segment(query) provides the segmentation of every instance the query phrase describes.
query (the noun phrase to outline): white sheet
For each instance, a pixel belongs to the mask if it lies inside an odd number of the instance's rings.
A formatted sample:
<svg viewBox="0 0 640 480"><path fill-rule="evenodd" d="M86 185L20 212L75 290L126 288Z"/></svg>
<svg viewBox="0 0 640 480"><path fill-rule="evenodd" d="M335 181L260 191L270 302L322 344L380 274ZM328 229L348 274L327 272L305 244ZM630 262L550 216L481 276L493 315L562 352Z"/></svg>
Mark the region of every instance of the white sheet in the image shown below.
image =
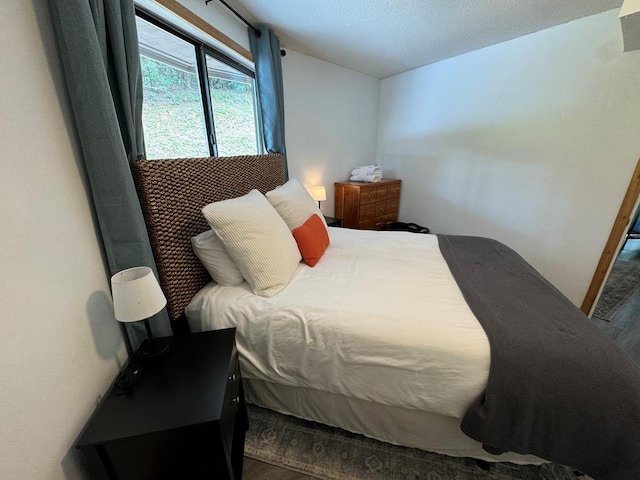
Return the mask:
<svg viewBox="0 0 640 480"><path fill-rule="evenodd" d="M379 232L329 228L331 244L318 264L312 268L301 263L288 286L274 297L266 298L252 294L247 285L219 286L211 283L195 296L186 311L192 331L198 331L236 326L243 373L246 378L274 382L290 386L311 388L393 406L416 409L461 418L471 402L486 386L490 360L489 344L486 335L465 302L439 250L437 236L402 232Z"/></svg>

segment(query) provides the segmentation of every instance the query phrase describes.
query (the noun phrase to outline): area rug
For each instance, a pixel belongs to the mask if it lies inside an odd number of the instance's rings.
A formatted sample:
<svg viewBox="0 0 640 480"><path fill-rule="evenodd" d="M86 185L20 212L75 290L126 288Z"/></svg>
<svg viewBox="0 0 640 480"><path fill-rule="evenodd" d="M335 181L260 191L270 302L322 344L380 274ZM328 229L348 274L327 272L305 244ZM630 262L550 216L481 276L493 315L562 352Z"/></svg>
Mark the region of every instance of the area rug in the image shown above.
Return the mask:
<svg viewBox="0 0 640 480"><path fill-rule="evenodd" d="M630 262L617 259L605 284L602 294L594 311L593 317L606 321L610 321L633 296L636 292L640 291L640 262Z"/></svg>
<svg viewBox="0 0 640 480"><path fill-rule="evenodd" d="M489 470L481 469L473 459L449 457L419 450L392 445L342 430L284 415L250 404L248 409L250 425L245 444L245 456L324 480L526 480L592 480L587 475L577 476L570 468L552 464L521 466L509 463L491 464Z"/></svg>

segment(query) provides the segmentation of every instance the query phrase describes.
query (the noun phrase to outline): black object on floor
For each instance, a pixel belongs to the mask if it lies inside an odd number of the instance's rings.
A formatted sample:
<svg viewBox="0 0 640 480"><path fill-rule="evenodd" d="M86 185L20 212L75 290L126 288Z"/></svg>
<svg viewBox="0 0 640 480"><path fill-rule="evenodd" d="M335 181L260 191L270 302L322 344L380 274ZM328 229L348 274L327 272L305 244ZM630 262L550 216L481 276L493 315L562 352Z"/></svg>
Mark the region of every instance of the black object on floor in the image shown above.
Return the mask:
<svg viewBox="0 0 640 480"><path fill-rule="evenodd" d="M425 227L419 225L414 223L394 222L390 222L382 227L382 231L406 231L416 233L421 233L426 234L430 232L429 228Z"/></svg>

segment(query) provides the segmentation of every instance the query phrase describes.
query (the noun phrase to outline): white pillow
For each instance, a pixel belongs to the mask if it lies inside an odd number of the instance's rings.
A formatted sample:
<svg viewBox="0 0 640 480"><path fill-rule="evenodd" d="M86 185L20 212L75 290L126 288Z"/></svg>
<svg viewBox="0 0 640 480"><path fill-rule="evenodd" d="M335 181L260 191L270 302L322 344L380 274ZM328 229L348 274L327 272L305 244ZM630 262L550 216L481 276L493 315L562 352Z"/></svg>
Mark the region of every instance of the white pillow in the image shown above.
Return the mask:
<svg viewBox="0 0 640 480"><path fill-rule="evenodd" d="M299 264L301 257L296 242L286 224L262 194L255 189L244 196L206 205L202 210L204 216L235 262L254 293L266 297L273 296L285 287Z"/></svg>
<svg viewBox="0 0 640 480"><path fill-rule="evenodd" d="M223 243L218 237L213 230L209 230L191 238L192 247L195 254L214 280L221 285L237 285L244 282L244 277L232 258L226 250Z"/></svg>
<svg viewBox="0 0 640 480"><path fill-rule="evenodd" d="M267 198L291 230L300 226L310 217L316 213L322 220L326 228L327 226L326 221L318 206L306 189L298 179L292 178L283 185L266 193Z"/></svg>

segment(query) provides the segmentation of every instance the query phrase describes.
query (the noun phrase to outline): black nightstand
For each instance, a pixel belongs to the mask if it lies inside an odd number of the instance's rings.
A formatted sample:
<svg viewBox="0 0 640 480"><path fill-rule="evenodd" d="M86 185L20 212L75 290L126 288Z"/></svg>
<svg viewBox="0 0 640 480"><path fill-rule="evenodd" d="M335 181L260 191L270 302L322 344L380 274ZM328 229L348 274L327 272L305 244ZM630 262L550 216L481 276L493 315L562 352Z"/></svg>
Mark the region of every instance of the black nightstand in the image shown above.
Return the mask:
<svg viewBox="0 0 640 480"><path fill-rule="evenodd" d="M342 227L342 220L338 218L324 216L326 223L327 221L327 226L332 227Z"/></svg>
<svg viewBox="0 0 640 480"><path fill-rule="evenodd" d="M117 388L111 388L85 427L76 445L87 457L94 468L95 478L119 479L183 479L210 478L236 480L241 479L245 433L248 423L235 340L235 329L225 329L171 338L171 350L169 354L145 365L145 369L130 395L118 394Z"/></svg>

